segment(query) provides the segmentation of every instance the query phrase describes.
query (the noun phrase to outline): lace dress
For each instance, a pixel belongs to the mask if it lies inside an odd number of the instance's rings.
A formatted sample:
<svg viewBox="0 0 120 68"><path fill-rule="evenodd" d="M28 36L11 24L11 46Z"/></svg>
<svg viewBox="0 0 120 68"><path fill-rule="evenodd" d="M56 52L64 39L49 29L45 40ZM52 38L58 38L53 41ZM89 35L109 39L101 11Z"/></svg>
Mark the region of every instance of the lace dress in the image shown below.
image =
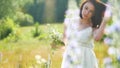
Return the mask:
<svg viewBox="0 0 120 68"><path fill-rule="evenodd" d="M93 46L92 30L92 27L88 27L82 30L79 30L79 25L78 27L79 21L79 19L73 19L75 20L70 19L66 19L65 21L65 25L67 25L66 36L67 39L65 53L64 51L62 64L61 68L98 68L98 66L95 54L94 53L93 48L94 44Z"/></svg>

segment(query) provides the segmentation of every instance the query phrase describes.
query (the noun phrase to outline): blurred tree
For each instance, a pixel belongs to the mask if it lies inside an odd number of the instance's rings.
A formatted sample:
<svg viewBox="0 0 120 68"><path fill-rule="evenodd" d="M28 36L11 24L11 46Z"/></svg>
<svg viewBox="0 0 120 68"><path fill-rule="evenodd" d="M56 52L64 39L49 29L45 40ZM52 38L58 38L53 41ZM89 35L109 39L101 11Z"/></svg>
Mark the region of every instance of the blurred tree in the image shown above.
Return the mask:
<svg viewBox="0 0 120 68"><path fill-rule="evenodd" d="M24 10L28 12L27 13L31 14L33 16L34 20L34 21L43 22L41 23L48 22L62 22L64 19L65 12L67 8L68 4L67 5L68 1L69 0L33 0L33 3L28 3L26 4L24 9L26 9Z"/></svg>
<svg viewBox="0 0 120 68"><path fill-rule="evenodd" d="M19 3L21 4L18 6L22 8L18 9L23 11L21 12L27 13L33 16L35 23L37 21L42 23L47 22L62 22L64 18L65 10L67 9L68 3L67 5L68 1L69 0L24 0L26 1L20 0ZM23 2L25 3L22 3Z"/></svg>
<svg viewBox="0 0 120 68"><path fill-rule="evenodd" d="M28 13L33 16L35 22L38 21L39 22L43 22L43 17L44 11L45 1L43 0L31 0L31 2L26 3L24 7L24 10Z"/></svg>
<svg viewBox="0 0 120 68"><path fill-rule="evenodd" d="M66 9L67 11L68 4L68 0L56 0L56 6L55 4L56 8L55 14L56 12L55 16L56 14L55 18L56 16L56 21L59 22L63 22L65 13Z"/></svg>
<svg viewBox="0 0 120 68"><path fill-rule="evenodd" d="M45 8L44 13L45 11L44 15L45 19L44 18L44 22L55 22L55 7L56 9L55 5L55 1L57 0L45 0Z"/></svg>
<svg viewBox="0 0 120 68"><path fill-rule="evenodd" d="M9 16L14 13L15 7L14 1L16 0L0 0L0 19L5 18L7 16Z"/></svg>
<svg viewBox="0 0 120 68"><path fill-rule="evenodd" d="M81 6L79 5L81 0L76 0L77 4L77 6Z"/></svg>
<svg viewBox="0 0 120 68"><path fill-rule="evenodd" d="M101 0L102 2L107 3L109 1L107 0Z"/></svg>

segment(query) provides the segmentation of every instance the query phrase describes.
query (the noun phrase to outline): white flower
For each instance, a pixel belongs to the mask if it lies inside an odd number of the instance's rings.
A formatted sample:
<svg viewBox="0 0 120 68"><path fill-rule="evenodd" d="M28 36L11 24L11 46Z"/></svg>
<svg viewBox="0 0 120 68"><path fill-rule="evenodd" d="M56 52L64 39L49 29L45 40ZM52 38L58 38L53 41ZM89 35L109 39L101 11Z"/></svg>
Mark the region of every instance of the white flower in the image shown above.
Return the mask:
<svg viewBox="0 0 120 68"><path fill-rule="evenodd" d="M116 48L114 47L109 47L108 52L109 55L116 55Z"/></svg>
<svg viewBox="0 0 120 68"><path fill-rule="evenodd" d="M0 63L2 60L3 55L2 52L0 52Z"/></svg>
<svg viewBox="0 0 120 68"><path fill-rule="evenodd" d="M117 58L117 59L120 63L120 54Z"/></svg>
<svg viewBox="0 0 120 68"><path fill-rule="evenodd" d="M105 66L104 68L113 68L112 63L112 59L109 57L105 57L107 58L104 58L103 62Z"/></svg>
<svg viewBox="0 0 120 68"><path fill-rule="evenodd" d="M120 22L119 24L120 21L118 20L114 21L114 23L110 26L105 28L105 34L110 34L114 32L119 31L120 33Z"/></svg>
<svg viewBox="0 0 120 68"><path fill-rule="evenodd" d="M47 24L47 26L50 26L50 24Z"/></svg>
<svg viewBox="0 0 120 68"><path fill-rule="evenodd" d="M107 57L103 59L103 63L106 65L107 64L111 64L112 63L112 59L109 57Z"/></svg>
<svg viewBox="0 0 120 68"><path fill-rule="evenodd" d="M104 43L108 45L111 45L113 40L110 38L106 37L104 40Z"/></svg>
<svg viewBox="0 0 120 68"><path fill-rule="evenodd" d="M41 58L41 56L39 55L35 55L35 59L37 60L40 60Z"/></svg>
<svg viewBox="0 0 120 68"><path fill-rule="evenodd" d="M43 63L39 60L37 60L36 63L40 64Z"/></svg>
<svg viewBox="0 0 120 68"><path fill-rule="evenodd" d="M47 61L46 60L42 58L41 61L41 62L46 63Z"/></svg>

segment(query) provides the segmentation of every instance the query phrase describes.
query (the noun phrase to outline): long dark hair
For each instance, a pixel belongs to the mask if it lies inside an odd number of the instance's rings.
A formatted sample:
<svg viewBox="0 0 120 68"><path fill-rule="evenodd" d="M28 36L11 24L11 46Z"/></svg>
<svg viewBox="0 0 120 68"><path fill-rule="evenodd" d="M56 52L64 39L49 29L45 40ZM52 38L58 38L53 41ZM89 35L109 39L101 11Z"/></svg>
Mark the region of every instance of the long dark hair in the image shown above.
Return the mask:
<svg viewBox="0 0 120 68"><path fill-rule="evenodd" d="M99 28L100 25L104 16L104 11L105 13L106 6L100 2L99 2L95 0L85 0L87 1L83 2L80 8L80 14L79 15L81 19L82 17L82 12L84 4L87 4L85 3L90 2L94 5L95 9L93 16L91 17L92 23L92 27L95 28Z"/></svg>

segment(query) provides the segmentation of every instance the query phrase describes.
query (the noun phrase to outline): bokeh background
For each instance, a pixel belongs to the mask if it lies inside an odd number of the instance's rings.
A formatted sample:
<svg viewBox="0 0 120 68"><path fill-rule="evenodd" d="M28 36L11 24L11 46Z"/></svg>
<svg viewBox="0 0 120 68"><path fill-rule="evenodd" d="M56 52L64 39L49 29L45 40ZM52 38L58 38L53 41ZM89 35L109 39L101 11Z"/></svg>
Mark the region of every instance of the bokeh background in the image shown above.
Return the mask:
<svg viewBox="0 0 120 68"><path fill-rule="evenodd" d="M65 47L62 41L62 35L64 27L63 26L64 20L66 17L77 16L78 9L79 11L79 7L80 3L84 0L0 0L0 68L60 68L61 63L62 59L62 55L65 49ZM120 4L120 0L99 0L104 3L108 6L107 9L106 15L110 17L110 18L109 22L108 22L104 32L105 33L103 37L99 42L95 42L95 45L94 50L98 60L99 66L99 68L119 68L120 66L120 41L119 43L120 37L120 13L119 11L120 7L119 2Z"/></svg>

